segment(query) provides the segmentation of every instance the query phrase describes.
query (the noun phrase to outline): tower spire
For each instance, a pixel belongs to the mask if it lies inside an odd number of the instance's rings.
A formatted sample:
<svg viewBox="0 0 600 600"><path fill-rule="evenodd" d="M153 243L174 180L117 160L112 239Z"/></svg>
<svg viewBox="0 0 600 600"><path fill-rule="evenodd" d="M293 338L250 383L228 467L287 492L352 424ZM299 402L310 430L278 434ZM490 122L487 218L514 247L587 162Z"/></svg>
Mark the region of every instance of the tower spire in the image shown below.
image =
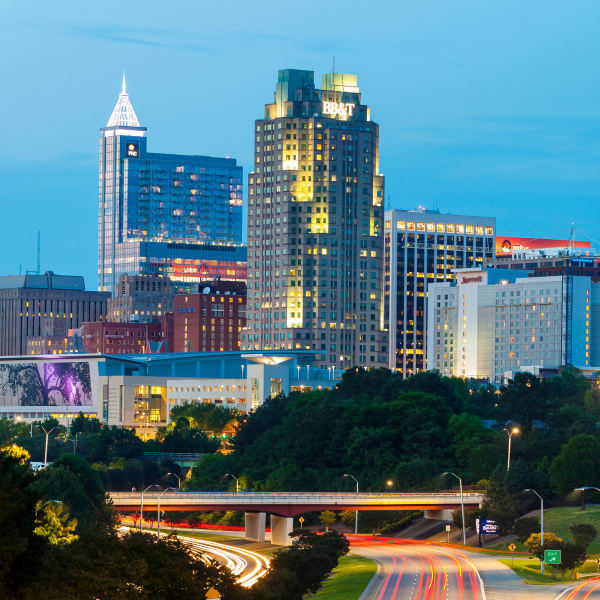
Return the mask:
<svg viewBox="0 0 600 600"><path fill-rule="evenodd" d="M122 87L116 104L106 126L109 127L140 127L139 121L130 101L129 96L126 90L126 83L125 72L123 72Z"/></svg>

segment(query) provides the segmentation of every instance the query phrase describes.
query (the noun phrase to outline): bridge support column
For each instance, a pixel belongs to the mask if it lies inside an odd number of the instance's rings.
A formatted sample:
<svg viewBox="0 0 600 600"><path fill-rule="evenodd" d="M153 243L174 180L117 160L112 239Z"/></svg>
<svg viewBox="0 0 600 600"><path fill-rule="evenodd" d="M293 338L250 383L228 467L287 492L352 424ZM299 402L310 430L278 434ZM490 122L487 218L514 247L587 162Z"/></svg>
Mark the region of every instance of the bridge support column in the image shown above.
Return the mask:
<svg viewBox="0 0 600 600"><path fill-rule="evenodd" d="M452 521L453 517L452 514L454 510L448 509L441 510L424 510L424 517L427 519L431 519L447 521Z"/></svg>
<svg viewBox="0 0 600 600"><path fill-rule="evenodd" d="M287 517L283 517L271 514L270 521L271 519L271 543L277 545L284 546L288 546L292 544L292 539L289 534L293 531L293 518Z"/></svg>
<svg viewBox="0 0 600 600"><path fill-rule="evenodd" d="M245 514L245 538L257 542L265 542L266 513L262 512L257 513L247 512Z"/></svg>

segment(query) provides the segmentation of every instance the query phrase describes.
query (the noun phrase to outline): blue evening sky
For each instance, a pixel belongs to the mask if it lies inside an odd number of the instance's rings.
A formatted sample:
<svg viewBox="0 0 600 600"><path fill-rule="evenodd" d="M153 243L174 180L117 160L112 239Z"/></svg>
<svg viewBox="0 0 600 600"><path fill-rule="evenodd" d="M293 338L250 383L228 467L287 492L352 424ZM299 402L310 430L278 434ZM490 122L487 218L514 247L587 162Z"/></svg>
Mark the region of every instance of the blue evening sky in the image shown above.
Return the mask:
<svg viewBox="0 0 600 600"><path fill-rule="evenodd" d="M315 70L317 84L336 58L336 71L357 73L364 102L372 107L372 118L380 124L380 162L392 208L412 208L419 204L447 212L496 216L501 234L566 238L573 220L579 239L600 239L600 68L600 1L567 2L531 0L443 0L354 2L331 0L317 2L161 0L83 2L35 0L0 0L0 197L3 227L0 242L0 275L35 268L35 235L42 229L42 270L85 275L88 289L96 288L97 168L98 129L105 124L116 101L124 68L134 109L148 132L150 151L236 156L247 173L252 163L252 122L263 115L263 104L272 100L277 71L284 66Z"/></svg>

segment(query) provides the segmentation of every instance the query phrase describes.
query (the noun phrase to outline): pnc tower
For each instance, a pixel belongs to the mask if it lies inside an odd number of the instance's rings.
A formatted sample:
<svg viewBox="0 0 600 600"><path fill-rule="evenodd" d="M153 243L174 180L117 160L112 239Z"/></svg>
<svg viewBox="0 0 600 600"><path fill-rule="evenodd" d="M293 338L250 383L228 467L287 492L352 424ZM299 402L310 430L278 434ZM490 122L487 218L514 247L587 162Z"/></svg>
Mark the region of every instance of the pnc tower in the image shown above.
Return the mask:
<svg viewBox="0 0 600 600"><path fill-rule="evenodd" d="M238 166L235 159L147 152L147 129L141 125L129 99L124 75L122 89L106 127L100 129L99 168L98 276L98 290L114 292L121 275L166 275L183 286L200 282L204 279L233 279L245 277L245 250L242 246L242 167Z"/></svg>
<svg viewBox="0 0 600 600"><path fill-rule="evenodd" d="M370 119L370 108L362 102L356 75L331 73L322 76L321 90L315 87L313 71L286 69L279 71L273 102L265 105L264 119L255 120L254 133L255 149L254 168L248 179L248 255L247 328L241 335L241 349L297 349L314 351L318 367L382 366L387 364L387 345L382 327L383 227L384 178L379 172L378 125Z"/></svg>

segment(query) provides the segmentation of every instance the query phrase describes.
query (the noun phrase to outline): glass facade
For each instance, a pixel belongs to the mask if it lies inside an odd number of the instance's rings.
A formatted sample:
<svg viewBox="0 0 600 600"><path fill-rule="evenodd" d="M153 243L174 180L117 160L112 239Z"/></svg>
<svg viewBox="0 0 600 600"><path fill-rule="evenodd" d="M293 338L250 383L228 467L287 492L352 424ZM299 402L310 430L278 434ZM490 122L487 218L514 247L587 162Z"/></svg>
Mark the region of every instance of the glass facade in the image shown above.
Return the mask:
<svg viewBox="0 0 600 600"><path fill-rule="evenodd" d="M389 332L390 342L389 367L408 376L426 369L426 324L428 289L431 284L454 280L453 270L460 268L475 268L490 265L493 261L495 249L495 218L440 214L434 211L416 210L408 211L392 210L385 213L385 273L384 286L385 308L385 324Z"/></svg>
<svg viewBox="0 0 600 600"><path fill-rule="evenodd" d="M178 258L178 250L184 251L187 257L191 257L194 246L198 246L198 260L202 260L202 245L239 245L242 241L242 167L237 164L235 159L153 153L147 152L146 127L119 124L101 129L99 157L98 285L99 290L113 292L121 274L147 273L140 248L142 243L152 243L153 259Z"/></svg>

